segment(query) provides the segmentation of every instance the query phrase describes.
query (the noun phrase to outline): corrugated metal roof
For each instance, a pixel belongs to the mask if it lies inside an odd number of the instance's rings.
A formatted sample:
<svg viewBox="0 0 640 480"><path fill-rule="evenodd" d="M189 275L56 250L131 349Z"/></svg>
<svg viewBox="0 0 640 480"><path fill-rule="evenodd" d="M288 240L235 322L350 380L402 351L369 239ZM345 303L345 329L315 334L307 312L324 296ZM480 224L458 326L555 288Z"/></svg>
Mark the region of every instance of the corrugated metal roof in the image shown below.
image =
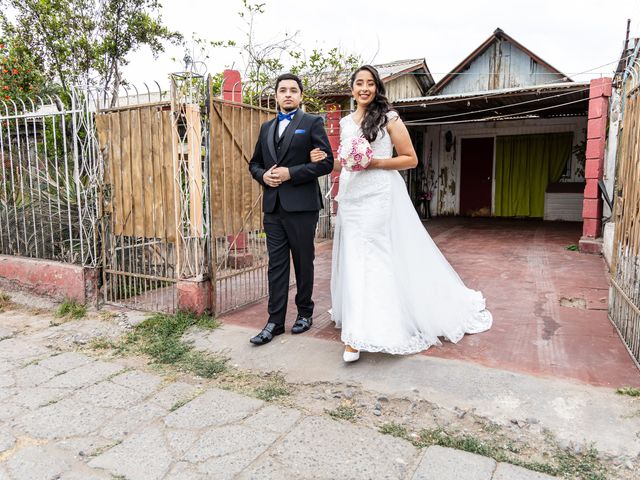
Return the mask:
<svg viewBox="0 0 640 480"><path fill-rule="evenodd" d="M402 72L413 67L417 67L422 66L425 61L424 58L413 59L399 60L387 63L373 65L378 71L382 79L392 76L400 72Z"/></svg>
<svg viewBox="0 0 640 480"><path fill-rule="evenodd" d="M565 90L588 88L589 82L564 82L549 84L491 90L480 91L478 92L443 95L432 95L420 97L409 98L396 101L395 103L434 102L441 100L446 100L457 99L462 100L477 97L502 96L505 94L511 94L535 92L560 91Z"/></svg>
<svg viewBox="0 0 640 480"><path fill-rule="evenodd" d="M452 123L505 118L509 119L566 116L586 115L588 108L589 82L572 82L570 83L561 83L469 93L421 97L396 101L394 105L408 124L435 123Z"/></svg>

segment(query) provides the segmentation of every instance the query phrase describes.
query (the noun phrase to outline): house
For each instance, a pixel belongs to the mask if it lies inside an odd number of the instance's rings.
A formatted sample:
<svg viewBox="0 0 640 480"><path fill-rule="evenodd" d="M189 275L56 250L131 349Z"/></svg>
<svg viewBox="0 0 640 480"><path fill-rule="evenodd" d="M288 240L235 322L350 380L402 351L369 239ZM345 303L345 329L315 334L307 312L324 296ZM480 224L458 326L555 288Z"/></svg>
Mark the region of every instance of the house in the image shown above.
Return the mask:
<svg viewBox="0 0 640 480"><path fill-rule="evenodd" d="M430 89L427 95L395 99L394 105L411 131L421 162L417 170L406 175L410 193L418 205L422 199L428 199L430 210L437 215L458 215L544 218L550 220L582 220L587 116L589 101L589 83L574 81L498 28L492 35Z"/></svg>
<svg viewBox="0 0 640 480"><path fill-rule="evenodd" d="M405 98L418 97L425 95L436 84L423 57L416 59L408 59L373 65L378 71L385 86L388 99L392 102ZM319 89L323 92L321 95L324 103L329 104L342 111L344 117L356 108L351 95L351 89L349 83L351 72L340 72L337 77L333 74L321 81L322 85Z"/></svg>

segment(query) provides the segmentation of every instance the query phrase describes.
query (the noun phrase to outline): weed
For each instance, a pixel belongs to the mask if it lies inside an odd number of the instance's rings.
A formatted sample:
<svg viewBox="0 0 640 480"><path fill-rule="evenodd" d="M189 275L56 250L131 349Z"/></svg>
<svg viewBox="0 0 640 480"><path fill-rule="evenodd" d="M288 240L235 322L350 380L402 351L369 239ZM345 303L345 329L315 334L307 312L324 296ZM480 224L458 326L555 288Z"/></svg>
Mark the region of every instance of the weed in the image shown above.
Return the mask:
<svg viewBox="0 0 640 480"><path fill-rule="evenodd" d="M625 395L633 397L640 397L640 388L632 387L621 387L616 390L616 393L621 395Z"/></svg>
<svg viewBox="0 0 640 480"><path fill-rule="evenodd" d="M355 420L357 413L356 409L354 407L346 405L339 405L336 409L330 410L325 410L326 413L335 419L340 419L344 420L351 421Z"/></svg>
<svg viewBox="0 0 640 480"><path fill-rule="evenodd" d="M96 350L113 349L117 348L117 344L110 339L103 337L95 337L91 339L89 344L89 348Z"/></svg>
<svg viewBox="0 0 640 480"><path fill-rule="evenodd" d="M202 377L211 378L225 371L227 360L221 357L193 350L192 345L182 341L182 337L188 329L194 326L207 329L217 328L220 324L216 319L206 316L197 316L188 312L178 312L174 315L160 314L155 314L136 326L133 331L126 335L121 343L120 352L127 351L136 348L151 357L155 363L165 365L174 365Z"/></svg>
<svg viewBox="0 0 640 480"><path fill-rule="evenodd" d="M5 292L0 290L0 312L11 304L11 297Z"/></svg>
<svg viewBox="0 0 640 480"><path fill-rule="evenodd" d="M256 397L262 400L267 401L272 401L284 396L290 395L290 392L284 381L283 377L275 376L269 383L260 386L254 389L254 393Z"/></svg>
<svg viewBox="0 0 640 480"><path fill-rule="evenodd" d="M379 429L379 431L384 434L387 434L392 436L409 440L408 433L406 427L405 427L393 422L382 425Z"/></svg>
<svg viewBox="0 0 640 480"><path fill-rule="evenodd" d="M83 318L86 314L86 306L78 303L72 300L67 299L61 304L56 313L56 316L62 318L74 319L78 319Z"/></svg>

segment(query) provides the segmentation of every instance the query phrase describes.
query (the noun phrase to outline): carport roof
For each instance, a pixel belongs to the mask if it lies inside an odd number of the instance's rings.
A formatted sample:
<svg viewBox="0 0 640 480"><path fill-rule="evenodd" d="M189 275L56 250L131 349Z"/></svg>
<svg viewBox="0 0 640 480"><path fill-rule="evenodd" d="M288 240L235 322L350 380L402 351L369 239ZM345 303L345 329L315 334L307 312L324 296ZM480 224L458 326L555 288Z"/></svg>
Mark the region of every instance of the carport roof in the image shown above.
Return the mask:
<svg viewBox="0 0 640 480"><path fill-rule="evenodd" d="M399 100L393 103L408 125L463 123L474 121L507 120L518 118L543 118L563 116L582 116L588 114L589 82L565 82L549 84L466 93L419 97Z"/></svg>

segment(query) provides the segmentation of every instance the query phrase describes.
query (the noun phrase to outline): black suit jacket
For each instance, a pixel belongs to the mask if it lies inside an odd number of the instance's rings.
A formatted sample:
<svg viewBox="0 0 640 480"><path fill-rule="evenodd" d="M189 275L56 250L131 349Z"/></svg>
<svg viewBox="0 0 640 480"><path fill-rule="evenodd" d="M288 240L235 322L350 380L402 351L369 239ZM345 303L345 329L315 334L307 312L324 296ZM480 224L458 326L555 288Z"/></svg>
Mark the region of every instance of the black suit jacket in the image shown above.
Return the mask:
<svg viewBox="0 0 640 480"><path fill-rule="evenodd" d="M273 212L278 198L283 209L290 212L317 211L323 207L322 195L317 178L331 172L333 168L333 156L322 118L311 114L305 114L302 110L298 110L286 129L280 141L276 142L277 119L266 122L262 125L253 156L249 164L249 169L253 178L264 186L263 211L267 213ZM264 173L275 164L289 169L291 179L274 188L266 185L263 180ZM317 147L327 153L327 158L319 162L310 162L310 151Z"/></svg>

